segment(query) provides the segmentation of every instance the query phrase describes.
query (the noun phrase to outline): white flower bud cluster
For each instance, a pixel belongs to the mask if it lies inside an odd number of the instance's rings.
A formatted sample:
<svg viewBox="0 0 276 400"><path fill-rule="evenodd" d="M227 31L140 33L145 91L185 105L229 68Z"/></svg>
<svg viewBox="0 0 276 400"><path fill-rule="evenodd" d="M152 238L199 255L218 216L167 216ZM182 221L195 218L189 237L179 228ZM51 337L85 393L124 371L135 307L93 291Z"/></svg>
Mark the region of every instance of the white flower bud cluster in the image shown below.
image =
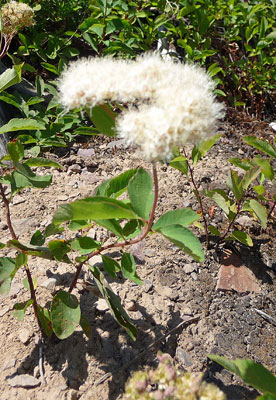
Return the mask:
<svg viewBox="0 0 276 400"><path fill-rule="evenodd" d="M182 146L187 142L196 142L203 138L214 134L215 127L217 120L223 116L223 106L215 101L212 91L213 83L204 70L196 66L168 60L163 60L159 55L150 53L139 57L134 61L105 58L96 58L81 60L74 63L62 74L59 87L61 103L68 109L83 107L91 107L106 102L119 102L129 107L117 117L117 130L120 137L126 140L128 145L139 145L143 158L149 161L170 160L172 153L172 149L176 146Z"/></svg>
<svg viewBox="0 0 276 400"><path fill-rule="evenodd" d="M6 35L13 35L21 28L30 26L34 25L34 13L33 9L24 3L20 3L15 1L10 1L4 5L1 9L1 15L3 27L3 33Z"/></svg>

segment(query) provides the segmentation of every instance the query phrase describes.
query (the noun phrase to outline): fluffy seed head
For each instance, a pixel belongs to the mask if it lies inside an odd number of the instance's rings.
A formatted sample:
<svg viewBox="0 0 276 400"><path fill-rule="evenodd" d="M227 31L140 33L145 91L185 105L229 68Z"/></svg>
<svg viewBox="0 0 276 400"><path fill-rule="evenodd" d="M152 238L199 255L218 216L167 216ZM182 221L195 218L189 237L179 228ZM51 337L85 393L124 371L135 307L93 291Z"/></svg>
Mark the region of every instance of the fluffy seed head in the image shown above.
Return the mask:
<svg viewBox="0 0 276 400"><path fill-rule="evenodd" d="M13 35L21 28L30 26L34 25L34 13L33 9L24 3L20 3L15 1L11 1L5 4L1 9L3 28L3 33L7 35Z"/></svg>
<svg viewBox="0 0 276 400"><path fill-rule="evenodd" d="M138 145L144 158L149 161L169 160L172 154L172 149L176 146L182 146L187 142L196 142L214 133L217 120L223 116L223 106L216 102L212 93L213 83L204 70L193 65L183 64L168 59L164 60L155 54L147 54L139 57L134 61L130 61L107 58L96 58L81 60L73 64L63 73L60 83L60 98L62 103L67 109L83 107L91 107L104 102L120 102L129 107L117 117L117 130L120 137L124 139L130 145Z"/></svg>

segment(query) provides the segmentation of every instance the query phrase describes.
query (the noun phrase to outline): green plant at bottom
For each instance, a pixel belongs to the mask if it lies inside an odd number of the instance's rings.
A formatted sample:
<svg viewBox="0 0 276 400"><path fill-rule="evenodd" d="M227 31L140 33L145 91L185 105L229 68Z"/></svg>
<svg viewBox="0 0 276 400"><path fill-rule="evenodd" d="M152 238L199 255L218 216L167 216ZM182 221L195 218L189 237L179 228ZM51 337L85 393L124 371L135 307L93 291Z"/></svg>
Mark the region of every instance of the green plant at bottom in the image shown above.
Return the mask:
<svg viewBox="0 0 276 400"><path fill-rule="evenodd" d="M238 359L234 361L228 359L222 356L211 354L207 357L216 362L228 370L232 372L241 377L243 381L253 387L259 391L263 393L263 395L258 397L257 400L276 400L276 377L262 365L255 362L249 359Z"/></svg>
<svg viewBox="0 0 276 400"><path fill-rule="evenodd" d="M206 383L202 380L203 374L191 373L178 370L173 366L172 359L168 354L163 354L159 353L158 356L159 364L156 370L143 371L139 371L133 374L133 375L126 384L125 393L123 400L184 400L225 400L226 398L223 392L213 384Z"/></svg>

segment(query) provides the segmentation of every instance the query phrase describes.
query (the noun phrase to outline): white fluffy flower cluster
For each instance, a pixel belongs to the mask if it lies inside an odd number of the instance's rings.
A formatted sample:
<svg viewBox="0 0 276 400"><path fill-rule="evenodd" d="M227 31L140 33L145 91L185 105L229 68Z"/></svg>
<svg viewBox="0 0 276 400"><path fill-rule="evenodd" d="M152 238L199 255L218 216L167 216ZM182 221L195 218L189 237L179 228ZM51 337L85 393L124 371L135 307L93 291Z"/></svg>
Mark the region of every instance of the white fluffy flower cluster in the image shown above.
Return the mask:
<svg viewBox="0 0 276 400"><path fill-rule="evenodd" d="M174 146L183 146L187 141L194 142L213 134L217 120L223 116L223 106L216 102L212 93L213 85L211 80L203 69L171 60L163 60L157 54L147 54L137 58L135 61L119 60L108 58L94 58L73 63L63 74L59 85L61 102L68 109L83 107L91 107L104 102L119 102L129 106L127 110L119 115L117 119L117 129L120 137L124 139L131 145L138 145L141 149L144 158L149 161L169 160Z"/></svg>
<svg viewBox="0 0 276 400"><path fill-rule="evenodd" d="M34 25L34 10L25 3L20 3L16 1L10 1L4 5L1 9L1 15L3 26L3 33L7 35L14 35L17 30L21 28Z"/></svg>

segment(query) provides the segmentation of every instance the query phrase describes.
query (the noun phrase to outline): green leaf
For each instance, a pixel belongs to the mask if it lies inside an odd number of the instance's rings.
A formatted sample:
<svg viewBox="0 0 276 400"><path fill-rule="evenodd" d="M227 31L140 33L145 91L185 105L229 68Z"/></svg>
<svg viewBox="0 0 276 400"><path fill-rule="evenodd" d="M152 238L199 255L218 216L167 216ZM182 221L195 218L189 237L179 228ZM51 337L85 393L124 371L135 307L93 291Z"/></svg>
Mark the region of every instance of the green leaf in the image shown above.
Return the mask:
<svg viewBox="0 0 276 400"><path fill-rule="evenodd" d="M38 246L42 246L45 242L45 238L43 234L42 234L40 230L37 230L32 236L31 241L30 239L30 244L33 245Z"/></svg>
<svg viewBox="0 0 276 400"><path fill-rule="evenodd" d="M178 247L191 256L197 261L202 262L204 261L204 254L200 242L189 229L181 225L175 224L176 225L171 225L159 228L159 232Z"/></svg>
<svg viewBox="0 0 276 400"><path fill-rule="evenodd" d="M15 259L13 259L9 257L1 257L0 260L0 282L3 281L9 277L15 268Z"/></svg>
<svg viewBox="0 0 276 400"><path fill-rule="evenodd" d="M40 157L36 157L38 158L32 158L28 159L22 164L27 165L30 167L51 167L63 169L65 168L62 165L55 161Z"/></svg>
<svg viewBox="0 0 276 400"><path fill-rule="evenodd" d="M234 195L236 200L238 201L242 198L243 194L243 189L241 183L241 179L235 171L231 170L230 169L228 177L227 182L228 187L231 189Z"/></svg>
<svg viewBox="0 0 276 400"><path fill-rule="evenodd" d="M15 163L16 171L12 172L11 181L11 189L13 194L19 191L20 189L28 187L43 188L47 187L51 184L52 180L52 175L47 175L43 176L35 175L30 168L26 165Z"/></svg>
<svg viewBox="0 0 276 400"><path fill-rule="evenodd" d="M99 248L102 245L91 238L86 236L83 237L81 237L74 240L71 244L72 249L78 251L81 255L85 255L90 253L94 250Z"/></svg>
<svg viewBox="0 0 276 400"><path fill-rule="evenodd" d="M273 181L274 177L274 170L269 160L263 159L258 157L254 157L253 162L261 167L261 170L264 175L269 179L272 181Z"/></svg>
<svg viewBox="0 0 276 400"><path fill-rule="evenodd" d="M128 187L128 192L132 207L137 215L144 219L148 219L153 203L153 196L152 189L153 185L151 176L141 167L134 176L129 182Z"/></svg>
<svg viewBox="0 0 276 400"><path fill-rule="evenodd" d="M79 220L77 221L71 221L68 227L69 229L73 231L80 230L90 227L91 227L91 223L89 221L85 220Z"/></svg>
<svg viewBox="0 0 276 400"><path fill-rule="evenodd" d="M210 232L212 235L220 237L221 235L220 231L214 226L213 225L209 225L208 228Z"/></svg>
<svg viewBox="0 0 276 400"><path fill-rule="evenodd" d="M251 167L245 174L241 181L241 184L242 188L244 191L248 189L249 185L256 179L261 172L261 167L257 166L253 166L255 167Z"/></svg>
<svg viewBox="0 0 276 400"><path fill-rule="evenodd" d="M276 151L274 147L264 140L258 139L254 136L244 136L243 139L244 142L252 146L270 156L274 158L276 158Z"/></svg>
<svg viewBox="0 0 276 400"><path fill-rule="evenodd" d="M33 304L33 300L31 299L29 299L29 300L25 302L17 303L15 304L13 309L12 314L18 321L23 321L25 313L28 307L32 304Z"/></svg>
<svg viewBox="0 0 276 400"><path fill-rule="evenodd" d="M81 314L80 307L77 297L69 293L64 291L59 291L54 297L51 304L51 309L50 314L51 316L52 328L56 336L60 339L64 339L70 336L75 330L77 326L80 322Z"/></svg>
<svg viewBox="0 0 276 400"><path fill-rule="evenodd" d="M251 237L246 233L242 231L236 230L235 230L225 239L230 240L237 240L243 244L252 247L253 245L253 243Z"/></svg>
<svg viewBox="0 0 276 400"><path fill-rule="evenodd" d="M124 239L123 230L119 222L115 219L105 219L97 220L94 220L98 225L103 226L103 227L122 239Z"/></svg>
<svg viewBox="0 0 276 400"><path fill-rule="evenodd" d="M68 221L72 220L103 219L122 218L137 219L137 215L122 202L114 199L98 196L100 197L95 197L87 198L83 200L78 200L69 204L62 205L56 212L54 215L53 220L54 223L59 223Z"/></svg>
<svg viewBox="0 0 276 400"><path fill-rule="evenodd" d="M0 92L1 92L14 85L21 82L21 72L23 64L19 64L21 65L14 65L14 67L12 68L7 69L5 72L0 75Z"/></svg>
<svg viewBox="0 0 276 400"><path fill-rule="evenodd" d="M55 75L59 75L58 69L53 65L45 62L41 62L41 66L42 66L47 70L55 74Z"/></svg>
<svg viewBox="0 0 276 400"><path fill-rule="evenodd" d="M103 255L101 255L103 263L103 267L105 271L106 272L115 279L117 278L116 272L120 271L121 269L121 268L118 262L110 257Z"/></svg>
<svg viewBox="0 0 276 400"><path fill-rule="evenodd" d="M43 329L44 333L49 337L52 335L53 331L52 327L51 318L49 310L38 305L37 309L38 311L38 317Z"/></svg>
<svg viewBox="0 0 276 400"><path fill-rule="evenodd" d="M10 293L12 279L10 278L9 278L5 279L6 280L0 282L0 294L4 296L5 296Z"/></svg>
<svg viewBox="0 0 276 400"><path fill-rule="evenodd" d="M126 190L130 180L137 173L137 169L131 169L122 173L116 177L109 180L108 181L108 185L105 186L105 190L104 193L100 194L99 195L110 197L117 197L119 196ZM98 196L98 191L97 190L97 194Z"/></svg>
<svg viewBox="0 0 276 400"><path fill-rule="evenodd" d="M268 394L266 394L262 396L257 397L257 399L255 400L276 400L276 395L272 395L267 393Z"/></svg>
<svg viewBox="0 0 276 400"><path fill-rule="evenodd" d="M29 291L30 291L30 288L28 279L27 277L23 279L23 284L25 288ZM32 277L33 285L35 290L37 287L37 279L36 277Z"/></svg>
<svg viewBox="0 0 276 400"><path fill-rule="evenodd" d="M176 224L181 225L185 227L187 227L200 219L200 216L190 208L184 208L186 209L182 209L172 210L167 212L161 216L153 226L152 229L156 231L157 231L161 228L171 225L175 225Z"/></svg>
<svg viewBox="0 0 276 400"><path fill-rule="evenodd" d="M22 144L17 140L14 142L9 142L7 145L7 150L13 162L17 162L23 159L24 155L24 148Z"/></svg>
<svg viewBox="0 0 276 400"><path fill-rule="evenodd" d="M256 215L260 222L264 230L267 226L267 212L266 208L257 201L253 199L252 198L249 202L249 204L252 209Z"/></svg>
<svg viewBox="0 0 276 400"><path fill-rule="evenodd" d="M252 164L248 161L250 160L243 160L239 158L233 158L229 159L229 162L238 167L246 171L250 169L252 166Z"/></svg>
<svg viewBox="0 0 276 400"><path fill-rule="evenodd" d="M45 124L36 120L28 118L16 118L12 119L6 124L0 127L0 134L16 131L25 130L44 130L45 128Z"/></svg>
<svg viewBox="0 0 276 400"><path fill-rule="evenodd" d="M252 187L255 192L259 195L263 195L265 193L265 189L263 185L257 185Z"/></svg>
<svg viewBox="0 0 276 400"><path fill-rule="evenodd" d="M194 165L198 164L197 163L207 152L218 140L218 139L223 135L219 134L215 136L214 136L209 139L205 140L203 140L194 145L192 152L192 156L191 157Z"/></svg>
<svg viewBox="0 0 276 400"><path fill-rule="evenodd" d="M276 377L263 366L248 359L238 359L234 361L228 360L224 357L212 354L207 357L221 365L225 368L242 378L244 382L250 385L258 390L262 392L271 394L276 396Z"/></svg>
<svg viewBox="0 0 276 400"><path fill-rule="evenodd" d="M8 241L7 245L15 248L21 250L23 250L25 255L31 255L42 258L50 260L54 260L55 259L52 253L48 247L34 246L26 246L22 244L17 240L12 240ZM70 263L70 261L66 255L65 255L62 260L63 262Z"/></svg>
<svg viewBox="0 0 276 400"><path fill-rule="evenodd" d="M131 254L127 253L124 252L122 256L121 263L122 275L123 273L124 278L129 279L134 282L138 285L142 285L143 282L142 281L138 276L136 272L136 267L134 258Z"/></svg>
<svg viewBox="0 0 276 400"><path fill-rule="evenodd" d="M92 337L91 336L92 331L91 326L91 324L90 324L88 319L82 314L81 313L80 324L80 325L83 330L83 331L88 338Z"/></svg>
<svg viewBox="0 0 276 400"><path fill-rule="evenodd" d="M105 279L104 276L96 266L90 266L90 269L93 275L95 281L102 295L106 301L115 320L124 328L131 338L135 342L137 334L137 330L126 312L122 306L119 297L113 292L108 283Z"/></svg>
<svg viewBox="0 0 276 400"><path fill-rule="evenodd" d="M7 245L1 242L0 243L0 249L2 249Z"/></svg>
<svg viewBox="0 0 276 400"><path fill-rule="evenodd" d="M48 243L48 246L55 259L58 261L62 261L67 253L71 251L71 247L63 240L53 240Z"/></svg>
<svg viewBox="0 0 276 400"><path fill-rule="evenodd" d="M188 175L188 165L187 158L182 156L179 156L170 161L169 165L174 168L180 171L186 175Z"/></svg>
<svg viewBox="0 0 276 400"><path fill-rule="evenodd" d="M115 128L115 122L116 114L114 113L109 105L105 104L106 105L101 105L93 107L91 111L87 110L89 117L97 129L98 129L99 133L101 133L108 136L115 136L116 133Z"/></svg>
<svg viewBox="0 0 276 400"><path fill-rule="evenodd" d="M216 189L212 191L207 191L209 190L204 191L204 195L211 199L224 211L226 215L229 215L230 209L231 201L225 192L221 189Z"/></svg>

